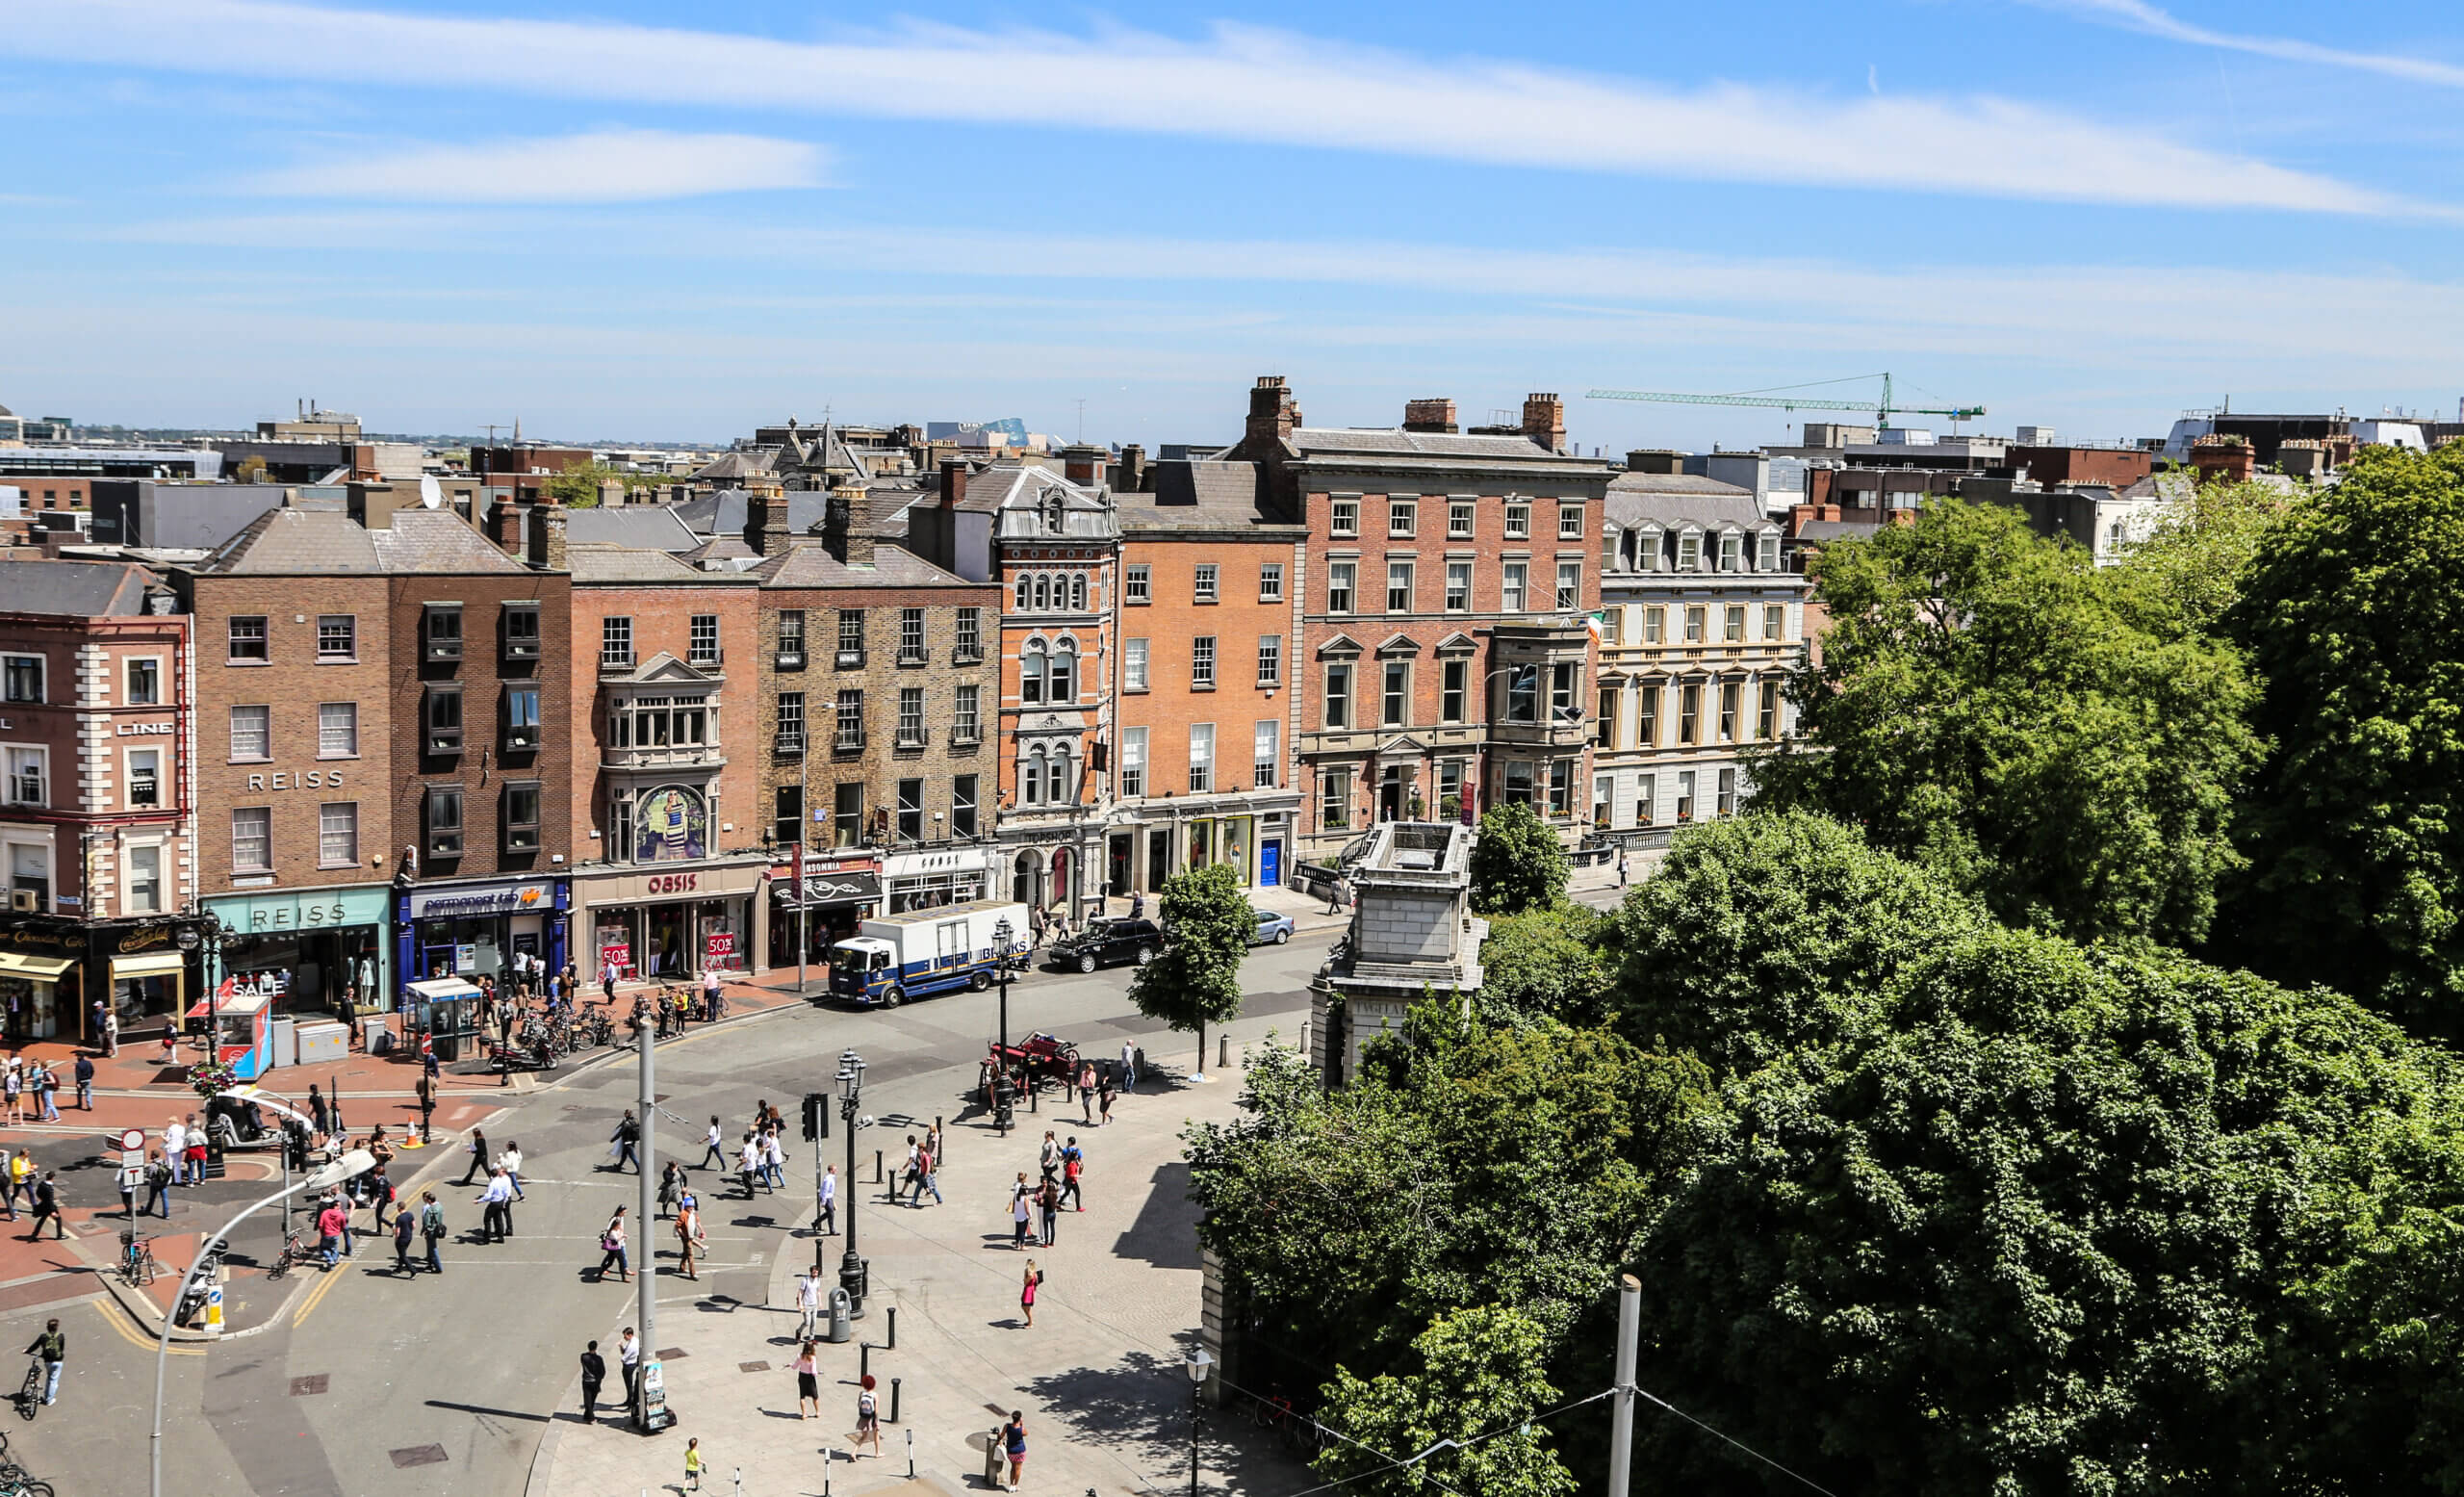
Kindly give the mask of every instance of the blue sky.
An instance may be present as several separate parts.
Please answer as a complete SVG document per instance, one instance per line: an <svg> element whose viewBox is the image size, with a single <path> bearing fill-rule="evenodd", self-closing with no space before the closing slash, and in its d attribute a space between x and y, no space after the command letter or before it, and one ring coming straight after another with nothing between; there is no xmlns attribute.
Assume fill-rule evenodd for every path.
<svg viewBox="0 0 2464 1497"><path fill-rule="evenodd" d="M1132 11L947 4L877 11L780 4L274 4L249 0L11 0L0 35L0 126L14 146L1 198L0 404L103 423L238 426L314 396L385 429L469 431L515 419L548 438L723 440L766 420L1024 418L1044 430L1148 442L1231 436L1253 374L1286 374L1314 424L1392 424L1406 397L1450 395L1474 421L1543 388L1567 394L1574 437L1605 449L1787 440L1802 415L1585 400L1591 386L1725 392L1894 370L1902 391L2093 439L2160 433L2185 406L2452 410L2464 390L2464 25L2452 7L1983 0L1842 5L1147 5Z"/></svg>

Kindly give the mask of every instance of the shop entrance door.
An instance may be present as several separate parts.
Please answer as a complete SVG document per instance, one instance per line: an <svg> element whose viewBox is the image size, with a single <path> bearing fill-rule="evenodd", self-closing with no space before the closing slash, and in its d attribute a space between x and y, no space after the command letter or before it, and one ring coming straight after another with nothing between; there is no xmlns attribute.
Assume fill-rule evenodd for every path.
<svg viewBox="0 0 2464 1497"><path fill-rule="evenodd" d="M1133 836L1129 834L1116 834L1108 839L1107 857L1107 892L1115 896L1126 896L1132 892L1133 864Z"/></svg>
<svg viewBox="0 0 2464 1497"><path fill-rule="evenodd" d="M1259 882L1262 887L1280 887L1280 863L1282 844L1280 839L1268 839L1260 844Z"/></svg>
<svg viewBox="0 0 2464 1497"><path fill-rule="evenodd" d="M426 945L422 950L421 978L442 978L456 975L456 947L449 942L444 943Z"/></svg>

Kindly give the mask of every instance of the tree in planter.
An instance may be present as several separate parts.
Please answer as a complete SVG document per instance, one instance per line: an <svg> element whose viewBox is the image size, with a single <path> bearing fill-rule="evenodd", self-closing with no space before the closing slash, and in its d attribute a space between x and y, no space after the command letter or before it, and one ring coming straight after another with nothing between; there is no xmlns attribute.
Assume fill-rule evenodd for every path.
<svg viewBox="0 0 2464 1497"><path fill-rule="evenodd" d="M1239 1014L1242 1000L1239 972L1253 932L1253 917L1245 890L1230 865L1219 864L1174 875L1166 882L1157 904L1166 938L1163 951L1134 973L1129 995L1141 1013L1178 1030L1194 1030L1198 1045L1197 1073L1203 1076L1205 1029L1209 1021L1225 1022Z"/></svg>
<svg viewBox="0 0 2464 1497"><path fill-rule="evenodd" d="M1481 818L1470 863L1473 908L1484 915L1513 916L1529 910L1553 908L1562 900L1568 882L1567 861L1558 836L1526 804L1512 802L1494 808Z"/></svg>

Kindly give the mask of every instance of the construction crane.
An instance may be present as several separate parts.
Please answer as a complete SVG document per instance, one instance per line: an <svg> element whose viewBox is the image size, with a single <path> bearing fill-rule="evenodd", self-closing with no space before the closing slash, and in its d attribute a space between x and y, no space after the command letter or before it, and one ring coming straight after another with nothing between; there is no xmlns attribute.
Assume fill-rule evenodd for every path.
<svg viewBox="0 0 2464 1497"><path fill-rule="evenodd" d="M1891 414L1941 416L1955 422L1982 417L1987 409L1982 404L1946 407L1914 407L1896 404L1892 398L1892 374L1885 373L1753 391L1711 395L1600 389L1588 390L1586 398L1673 403L1709 404L1799 410L1856 411L1874 410L1876 426L1888 426ZM1796 390L1879 377L1883 383L1880 402L1861 402L1772 394L1776 391Z"/></svg>

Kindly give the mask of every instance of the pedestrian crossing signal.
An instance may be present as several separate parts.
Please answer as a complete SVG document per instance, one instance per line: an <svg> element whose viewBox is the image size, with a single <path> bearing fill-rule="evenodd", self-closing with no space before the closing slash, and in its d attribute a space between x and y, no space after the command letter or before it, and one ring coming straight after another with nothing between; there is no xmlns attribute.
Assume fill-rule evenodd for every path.
<svg viewBox="0 0 2464 1497"><path fill-rule="evenodd" d="M827 1102L829 1097L823 1093L807 1093L803 1098L802 1136L806 1141L817 1141L827 1138L829 1130Z"/></svg>

